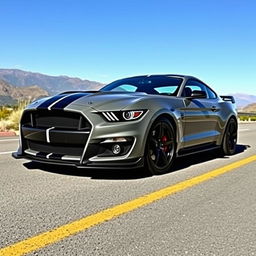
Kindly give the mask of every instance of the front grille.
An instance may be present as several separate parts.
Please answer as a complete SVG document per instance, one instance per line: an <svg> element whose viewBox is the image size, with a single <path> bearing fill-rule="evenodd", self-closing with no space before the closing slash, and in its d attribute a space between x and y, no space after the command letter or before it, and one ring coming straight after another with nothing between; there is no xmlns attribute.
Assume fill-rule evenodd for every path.
<svg viewBox="0 0 256 256"><path fill-rule="evenodd" d="M25 153L33 152L33 156L41 158L54 158L54 155L58 155L58 159L62 160L73 156L80 160L91 130L91 126L88 120L84 116L79 113L75 112L45 110L36 110L34 111L26 111L23 116L21 122L21 129L24 147L23 148Z"/></svg>
<svg viewBox="0 0 256 256"><path fill-rule="evenodd" d="M38 111L33 111L24 113L21 123L25 126L30 126L34 128L49 128L53 127L61 129L74 130L82 131L87 129L90 130L91 126L89 122L85 118L85 117L80 114L76 112L59 111L47 110L36 110Z"/></svg>

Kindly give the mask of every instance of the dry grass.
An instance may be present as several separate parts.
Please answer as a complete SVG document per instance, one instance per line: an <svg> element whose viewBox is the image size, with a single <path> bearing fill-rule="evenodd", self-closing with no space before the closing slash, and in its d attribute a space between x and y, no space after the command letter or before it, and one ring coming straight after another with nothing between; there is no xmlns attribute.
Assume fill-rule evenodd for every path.
<svg viewBox="0 0 256 256"><path fill-rule="evenodd" d="M19 124L22 113L25 107L29 102L25 101L27 102L20 102L17 107L13 108L9 113L10 114L6 116L2 116L0 120L0 131L13 131L11 130L17 131L19 128Z"/></svg>
<svg viewBox="0 0 256 256"><path fill-rule="evenodd" d="M0 132L4 132L10 130L9 128L11 125L10 121L8 120L0 120Z"/></svg>
<svg viewBox="0 0 256 256"><path fill-rule="evenodd" d="M8 117L12 111L13 109L13 108L2 106L0 108L0 120L3 119L9 118Z"/></svg>

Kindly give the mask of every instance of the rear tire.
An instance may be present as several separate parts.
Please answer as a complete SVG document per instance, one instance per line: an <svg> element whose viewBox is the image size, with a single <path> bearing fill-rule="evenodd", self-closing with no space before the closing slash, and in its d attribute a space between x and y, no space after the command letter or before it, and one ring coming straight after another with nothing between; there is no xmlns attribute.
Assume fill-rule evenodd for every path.
<svg viewBox="0 0 256 256"><path fill-rule="evenodd" d="M151 128L147 139L145 151L145 166L151 174L156 175L162 174L170 171L172 165L175 157L176 146L176 142L175 138L176 138L173 126L168 119L164 117L161 117L155 121Z"/></svg>
<svg viewBox="0 0 256 256"><path fill-rule="evenodd" d="M236 152L237 136L237 130L238 128L236 120L233 118L231 118L228 122L223 139L222 146L222 153L225 155L232 155Z"/></svg>

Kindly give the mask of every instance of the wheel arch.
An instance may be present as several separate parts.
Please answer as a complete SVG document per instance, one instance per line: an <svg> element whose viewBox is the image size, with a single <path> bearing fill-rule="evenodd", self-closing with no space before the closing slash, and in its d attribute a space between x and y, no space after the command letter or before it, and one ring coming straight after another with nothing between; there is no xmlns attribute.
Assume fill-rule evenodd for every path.
<svg viewBox="0 0 256 256"><path fill-rule="evenodd" d="M233 114L228 117L230 118L228 118L226 123L225 124L224 131L226 131L227 126L229 122L232 118L235 120L237 126L238 124L238 120L236 115Z"/></svg>
<svg viewBox="0 0 256 256"><path fill-rule="evenodd" d="M224 127L223 126L223 131L221 137L220 144L222 145L224 137L226 132L227 126L230 120L232 119L236 120L235 121L238 128L238 120L236 115L232 113L227 120Z"/></svg>
<svg viewBox="0 0 256 256"><path fill-rule="evenodd" d="M164 114L161 114L156 118L152 124L162 117L164 117L168 119L171 123L173 126L173 127L176 135L177 129L177 125L173 116L167 113L162 113Z"/></svg>
<svg viewBox="0 0 256 256"><path fill-rule="evenodd" d="M151 128L154 123L158 121L161 117L164 117L168 119L171 123L174 129L175 134L176 138L176 143L178 143L178 139L180 135L179 132L177 118L173 115L170 113L166 112L162 112L157 114L151 119L151 121L148 126L148 128L146 132L144 141L143 150L143 154L144 156L146 144L149 133Z"/></svg>

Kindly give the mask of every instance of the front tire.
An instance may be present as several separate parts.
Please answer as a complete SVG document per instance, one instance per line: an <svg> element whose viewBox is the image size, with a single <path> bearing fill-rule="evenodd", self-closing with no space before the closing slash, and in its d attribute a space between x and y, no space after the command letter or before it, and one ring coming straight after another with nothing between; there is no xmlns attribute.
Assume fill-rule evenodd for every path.
<svg viewBox="0 0 256 256"><path fill-rule="evenodd" d="M151 128L147 139L145 151L145 165L149 172L154 175L161 174L165 173L169 171L173 163L175 157L175 153L176 145L175 138L176 138L173 126L169 120L164 117L162 117L155 121Z"/></svg>
<svg viewBox="0 0 256 256"><path fill-rule="evenodd" d="M223 139L222 146L222 153L225 155L232 155L234 154L236 150L237 138L237 130L238 128L236 120L233 118L231 118L228 123L227 125Z"/></svg>

